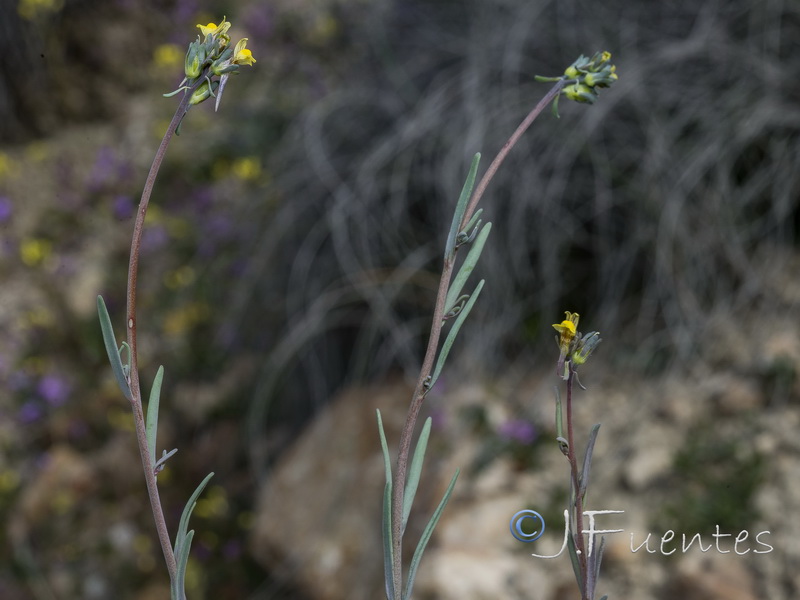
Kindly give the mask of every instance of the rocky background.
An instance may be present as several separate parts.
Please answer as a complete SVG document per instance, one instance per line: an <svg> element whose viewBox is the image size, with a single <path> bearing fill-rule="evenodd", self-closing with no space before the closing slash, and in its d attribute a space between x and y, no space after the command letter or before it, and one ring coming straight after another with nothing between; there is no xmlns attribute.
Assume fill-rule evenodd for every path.
<svg viewBox="0 0 800 600"><path fill-rule="evenodd" d="M425 343L447 224L473 152L482 151L485 165L546 88L532 76L558 74L581 53L611 50L621 79L592 107L561 103L561 119L544 114L511 155L483 202L494 229L478 270L488 283L427 406L435 426L409 537L414 542L456 467L463 473L419 571L417 598L575 598L569 560L530 557L558 552L568 468L553 439L555 345L551 326L567 309L581 313L581 327L601 330L605 341L580 374L589 391L577 393L577 435L584 441L592 424L600 422L588 508L625 510L598 523L626 531L610 536L599 591L612 598L773 599L797 597L800 424L800 258L798 254L799 8L781 2L660 2L333 0L101 2L92 0L14 0L0 4L0 516L0 598L167 598L168 586L144 490L129 412L106 364L94 307L102 293L119 330L131 227L141 184L176 101L160 97L181 79L183 52L200 24L227 16L259 62L232 80L219 113L204 105L192 110L168 154L150 209L140 274L140 366L147 386L161 363L166 367L158 448L180 448L158 481L172 528L188 495L209 470L217 474L194 512L195 539L188 580L190 598L381 598L379 508L383 476L374 413L381 409L394 447ZM652 532L651 548L668 529L713 542L715 527L734 536L769 531L770 553L630 552L630 533L638 546ZM548 524L544 538L526 545L509 535L509 518L524 507L540 511Z"/></svg>

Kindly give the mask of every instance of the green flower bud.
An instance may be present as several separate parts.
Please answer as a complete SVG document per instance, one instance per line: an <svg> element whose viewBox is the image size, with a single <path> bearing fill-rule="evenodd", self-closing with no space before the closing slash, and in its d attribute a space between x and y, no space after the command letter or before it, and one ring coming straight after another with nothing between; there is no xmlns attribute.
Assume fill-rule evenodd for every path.
<svg viewBox="0 0 800 600"><path fill-rule="evenodd" d="M219 86L219 81L212 81L212 87L210 87L207 79L193 92L189 102L190 105L195 105L200 103L212 96L214 91L216 91Z"/></svg>
<svg viewBox="0 0 800 600"><path fill-rule="evenodd" d="M597 95L589 86L579 83L578 83L565 87L562 93L571 100L578 102L591 104L595 102L597 98Z"/></svg>
<svg viewBox="0 0 800 600"><path fill-rule="evenodd" d="M206 50L203 44L196 42L192 42L189 46L185 59L185 74L188 80L195 79L200 76L203 68L206 57Z"/></svg>

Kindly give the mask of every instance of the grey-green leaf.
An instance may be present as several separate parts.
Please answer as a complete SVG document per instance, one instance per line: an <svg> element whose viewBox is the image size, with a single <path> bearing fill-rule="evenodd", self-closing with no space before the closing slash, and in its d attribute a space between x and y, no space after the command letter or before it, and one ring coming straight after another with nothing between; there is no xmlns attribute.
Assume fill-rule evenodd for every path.
<svg viewBox="0 0 800 600"><path fill-rule="evenodd" d="M160 366L154 379L148 403L146 421L146 436L151 459L152 467L154 470L156 459L156 443L160 397L160 393L163 380L164 370L163 366Z"/></svg>
<svg viewBox="0 0 800 600"><path fill-rule="evenodd" d="M600 424L595 424L591 431L587 445L582 467L582 470L579 482L580 488L579 495L582 500L584 499L588 485L591 465L593 452L593 448L595 443L600 426Z"/></svg>
<svg viewBox="0 0 800 600"><path fill-rule="evenodd" d="M459 314L444 343L438 357L434 372L431 376L431 380L428 389L432 388L439 376L454 342L461 327L470 312L484 285L485 281L481 280L478 284L475 290Z"/></svg>
<svg viewBox="0 0 800 600"><path fill-rule="evenodd" d="M123 393L128 400L132 399L130 387L127 379L125 376L123 366L108 312L102 296L98 295L97 300L98 313L105 347L113 372L120 388Z"/></svg>
<svg viewBox="0 0 800 600"><path fill-rule="evenodd" d="M417 570L423 553L427 544L428 543L454 488L457 479L460 471L457 469L440 503L431 518L421 536L414 554L410 565L406 589L401 600L408 600L410 599Z"/></svg>
<svg viewBox="0 0 800 600"><path fill-rule="evenodd" d="M465 227L461 230L469 234L471 229L475 227L479 220L483 212L482 208L476 210L472 217Z"/></svg>
<svg viewBox="0 0 800 600"><path fill-rule="evenodd" d="M453 220L448 236L446 244L445 255L446 259L452 256L455 247L456 237L459 232L461 221L463 218L473 188L480 159L480 153L476 153L472 161L469 173L462 189L460 197L456 207Z"/></svg>
<svg viewBox="0 0 800 600"><path fill-rule="evenodd" d="M420 434L411 463L407 482L404 493L403 506L403 519L402 523L403 531L405 530L420 478L423 463L431 428L432 418L428 417L425 422Z"/></svg>
<svg viewBox="0 0 800 600"><path fill-rule="evenodd" d="M183 550L187 537L188 523L192 512L196 504L197 499L207 484L214 474L212 471L205 477L192 494L184 509L180 520L175 542L174 553L177 557Z"/></svg>
<svg viewBox="0 0 800 600"><path fill-rule="evenodd" d="M487 223L480 232L472 245L468 254L452 283L448 291L445 304L445 313L449 312L454 306L466 282L473 270L479 259L486 241L491 230L491 223Z"/></svg>
<svg viewBox="0 0 800 600"><path fill-rule="evenodd" d="M556 385L555 389L556 401L556 432L558 438L564 438L562 410L562 406L559 388Z"/></svg>
<svg viewBox="0 0 800 600"><path fill-rule="evenodd" d="M571 532L568 536L568 549L573 569L579 589L583 589L583 580L581 574L580 562L579 561L575 545L573 534Z"/></svg>
<svg viewBox="0 0 800 600"><path fill-rule="evenodd" d="M176 572L175 579L172 583L173 592L172 593L172 600L185 600L185 578L191 544L195 532L191 529L187 534L180 552L176 552Z"/></svg>
<svg viewBox="0 0 800 600"><path fill-rule="evenodd" d="M386 592L388 600L394 600L393 554L393 547L391 510L392 482L387 480L384 490L382 523L385 579Z"/></svg>
<svg viewBox="0 0 800 600"><path fill-rule="evenodd" d="M384 461L386 482L391 484L392 476L391 461L381 415L380 410L377 410L377 417L379 428L379 434L383 453Z"/></svg>

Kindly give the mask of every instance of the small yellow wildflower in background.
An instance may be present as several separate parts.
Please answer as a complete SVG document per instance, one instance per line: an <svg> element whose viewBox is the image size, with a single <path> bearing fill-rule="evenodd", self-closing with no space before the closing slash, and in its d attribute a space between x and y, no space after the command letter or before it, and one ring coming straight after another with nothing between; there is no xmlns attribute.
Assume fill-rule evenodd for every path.
<svg viewBox="0 0 800 600"><path fill-rule="evenodd" d="M19 174L19 166L16 160L15 160L5 153L0 152L0 180L17 177Z"/></svg>
<svg viewBox="0 0 800 600"><path fill-rule="evenodd" d="M19 251L21 260L26 266L33 267L38 266L51 256L52 252L52 243L48 240L37 238L28 238L21 242Z"/></svg>
<svg viewBox="0 0 800 600"><path fill-rule="evenodd" d="M209 518L215 516L225 516L229 509L229 505L226 492L224 488L220 486L212 486L208 491L204 498L197 501L195 512L196 515L202 518Z"/></svg>
<svg viewBox="0 0 800 600"><path fill-rule="evenodd" d="M261 173L261 167L259 157L250 156L252 157L243 157L235 160L231 167L233 174L238 178L244 180L253 180L259 177Z"/></svg>
<svg viewBox="0 0 800 600"><path fill-rule="evenodd" d="M153 64L156 68L163 69L173 69L179 67L184 57L184 52L182 48L176 44L163 44L156 47L153 54Z"/></svg>
<svg viewBox="0 0 800 600"><path fill-rule="evenodd" d="M53 13L60 11L64 5L64 0L19 0L17 11L21 18L28 20L32 20Z"/></svg>
<svg viewBox="0 0 800 600"><path fill-rule="evenodd" d="M40 142L32 142L26 146L25 151L26 160L27 159L33 162L41 162L48 158L50 153L47 144Z"/></svg>
<svg viewBox="0 0 800 600"><path fill-rule="evenodd" d="M165 274L164 279L164 283L167 288L174 290L187 287L193 283L196 278L196 274L193 268L187 265L178 268Z"/></svg>

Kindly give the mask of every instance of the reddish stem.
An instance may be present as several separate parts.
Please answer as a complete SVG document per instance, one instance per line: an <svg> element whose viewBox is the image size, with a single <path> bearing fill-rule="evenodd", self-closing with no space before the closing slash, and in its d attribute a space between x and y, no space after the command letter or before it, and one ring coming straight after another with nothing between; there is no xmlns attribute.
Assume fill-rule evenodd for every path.
<svg viewBox="0 0 800 600"><path fill-rule="evenodd" d="M426 394L425 382L432 370L442 329L446 298L455 263L456 251L445 258L437 295L430 336L420 373L401 435L399 452L393 477L392 508L393 575L395 600L400 600L402 592L402 542L403 530L402 517L406 475L412 435ZM459 227L459 231L463 229L472 217L480 200L492 179L510 151L541 112L560 92L564 85L564 81L560 79L524 119L498 153L473 192Z"/></svg>
<svg viewBox="0 0 800 600"><path fill-rule="evenodd" d="M142 236L146 214L156 177L164 158L169 142L189 108L189 102L194 91L204 80L201 79L186 91L168 127L154 158L144 186L133 231L129 263L127 291L126 319L127 341L130 348L130 379L131 403L140 455L152 511L165 560L171 580L176 576L177 566L160 500L154 468L154 458L149 455L138 369L137 348L136 293L137 275Z"/></svg>
<svg viewBox="0 0 800 600"><path fill-rule="evenodd" d="M585 552L585 545L583 533L583 503L580 492L579 474L575 449L572 407L572 392L575 372L571 363L569 363L567 385L567 425L568 447L568 459L570 464L572 481L575 492L574 521L576 525L576 531L573 536L578 555L581 573L581 600L589 600L587 596L587 558Z"/></svg>

